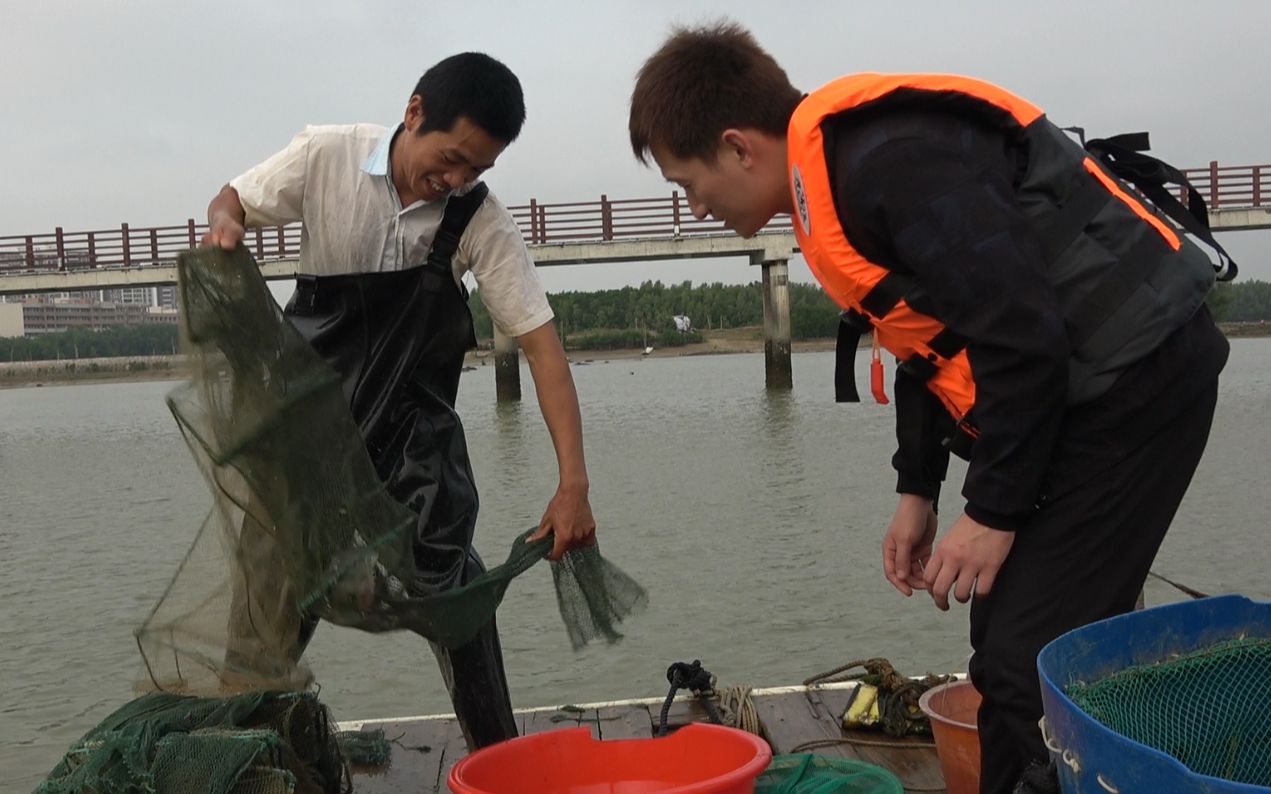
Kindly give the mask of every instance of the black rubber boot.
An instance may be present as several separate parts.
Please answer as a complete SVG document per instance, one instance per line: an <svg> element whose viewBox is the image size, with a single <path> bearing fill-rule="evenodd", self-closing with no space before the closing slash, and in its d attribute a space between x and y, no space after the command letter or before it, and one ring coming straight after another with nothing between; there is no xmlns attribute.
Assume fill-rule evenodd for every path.
<svg viewBox="0 0 1271 794"><path fill-rule="evenodd" d="M446 649L430 643L447 686L455 712L470 751L515 737L519 734L512 710L496 625L493 617L470 643L455 649Z"/></svg>

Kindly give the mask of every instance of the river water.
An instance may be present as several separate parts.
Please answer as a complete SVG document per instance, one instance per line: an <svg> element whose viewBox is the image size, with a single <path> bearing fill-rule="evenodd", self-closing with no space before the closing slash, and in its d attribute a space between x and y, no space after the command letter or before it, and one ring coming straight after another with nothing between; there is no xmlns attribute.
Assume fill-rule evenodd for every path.
<svg viewBox="0 0 1271 794"><path fill-rule="evenodd" d="M832 353L807 353L794 356L795 389L785 394L764 391L762 355L594 361L573 368L583 409L594 508L602 550L651 591L649 610L628 624L623 642L572 653L554 604L548 569L540 565L513 583L499 617L514 706L532 706L663 695L668 663L699 658L723 685L785 685L854 659L887 655L906 673L964 670L969 655L966 605L941 614L924 595L905 600L886 583L880 568L880 540L894 505L892 407L871 404L837 405L832 400ZM172 382L145 382L0 390L0 791L29 791L76 738L128 698L140 661L131 633L154 603L191 541L211 499L162 400ZM1271 599L1265 573L1271 492L1264 474L1271 448L1271 339L1237 339L1222 383L1218 413L1206 456L1154 569L1207 593L1236 592ZM483 503L477 546L488 561L502 561L513 535L536 522L555 484L555 462L525 369L523 403L496 405L493 366L465 373L459 398ZM368 635L323 625L306 655L338 720L448 711L444 686L426 644L412 635ZM955 516L962 469L955 460L944 505ZM1184 597L1164 584L1148 581L1149 605Z"/></svg>

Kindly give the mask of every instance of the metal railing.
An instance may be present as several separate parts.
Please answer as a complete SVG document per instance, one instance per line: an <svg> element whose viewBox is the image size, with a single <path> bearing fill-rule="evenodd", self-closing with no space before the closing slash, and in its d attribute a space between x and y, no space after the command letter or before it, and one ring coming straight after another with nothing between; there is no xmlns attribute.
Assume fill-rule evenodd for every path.
<svg viewBox="0 0 1271 794"><path fill-rule="evenodd" d="M140 228L122 224L120 228L66 233L60 226L51 234L0 237L0 274L54 271L72 272L81 270L111 268L135 268L170 264L178 254L196 246L208 227L191 219L184 225ZM244 241L262 261L284 259L298 255L301 225L297 224L249 230Z"/></svg>
<svg viewBox="0 0 1271 794"><path fill-rule="evenodd" d="M699 220L694 217L684 197L674 190L669 197L612 200L603 194L598 202L583 202L544 204L532 199L529 204L508 207L529 245L569 242L611 242L624 239L680 237L707 234L720 234L728 232L720 221L712 220ZM790 217L779 216L766 226L767 230L790 229Z"/></svg>
<svg viewBox="0 0 1271 794"><path fill-rule="evenodd" d="M677 190L666 197L612 200L603 194L598 202L542 203L536 201L508 207L528 245L574 242L605 242L641 238L667 238L726 233L720 221L694 219L686 200ZM114 229L66 233L60 226L53 233L0 237L0 274L111 268L136 268L171 263L179 253L196 246L208 226L189 219L184 225L159 227L131 227L126 223ZM1208 167L1183 171L1212 209L1271 206L1271 165L1222 166L1212 161ZM298 256L302 224L293 224L249 230L245 242L259 261L275 261ZM778 215L765 230L790 229L790 217Z"/></svg>
<svg viewBox="0 0 1271 794"><path fill-rule="evenodd" d="M1184 169L1183 173L1205 199L1210 210L1225 208L1250 208L1271 206L1271 165L1231 166L1220 166L1217 161L1211 161L1208 167L1197 169ZM1185 191L1180 191L1180 199L1185 200Z"/></svg>

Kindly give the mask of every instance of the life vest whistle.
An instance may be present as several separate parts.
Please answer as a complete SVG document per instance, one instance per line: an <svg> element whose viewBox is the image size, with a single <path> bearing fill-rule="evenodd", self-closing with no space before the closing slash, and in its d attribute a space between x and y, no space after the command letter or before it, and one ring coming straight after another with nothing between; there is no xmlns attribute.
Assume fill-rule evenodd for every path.
<svg viewBox="0 0 1271 794"><path fill-rule="evenodd" d="M884 385L884 373L877 333L872 335L872 357L870 369L870 377L871 391L877 403L885 405L890 402L885 392Z"/></svg>

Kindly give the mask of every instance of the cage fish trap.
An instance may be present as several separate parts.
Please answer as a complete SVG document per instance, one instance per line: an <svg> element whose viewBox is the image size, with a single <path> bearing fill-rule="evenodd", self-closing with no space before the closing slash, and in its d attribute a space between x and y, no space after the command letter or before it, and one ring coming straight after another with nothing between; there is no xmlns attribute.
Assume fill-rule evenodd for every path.
<svg viewBox="0 0 1271 794"><path fill-rule="evenodd" d="M1267 792L1271 786L1271 604L1231 595L1166 605L1111 618L1068 632L1043 648L1038 660L1045 716L1043 728L1049 750L1055 754L1063 790L1069 794L1140 791L1167 791L1181 794Z"/></svg>

